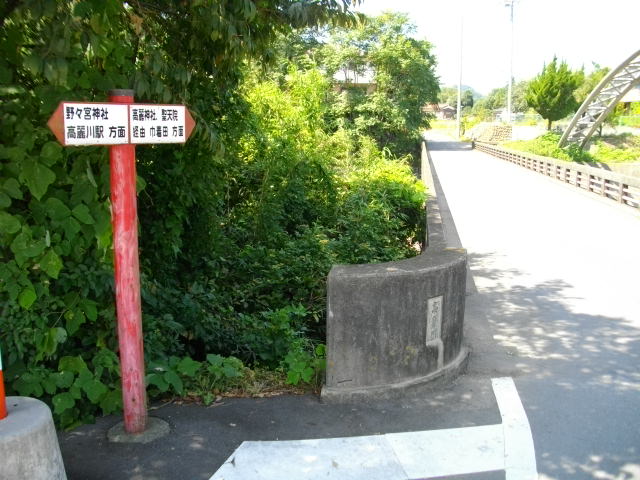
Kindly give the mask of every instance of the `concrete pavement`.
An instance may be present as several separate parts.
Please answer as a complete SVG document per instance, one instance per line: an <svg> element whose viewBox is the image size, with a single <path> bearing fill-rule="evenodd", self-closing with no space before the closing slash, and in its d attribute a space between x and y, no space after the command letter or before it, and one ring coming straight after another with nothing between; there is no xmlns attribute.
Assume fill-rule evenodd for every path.
<svg viewBox="0 0 640 480"><path fill-rule="evenodd" d="M537 452L538 470L542 479L640 479L640 368L640 296L638 290L640 219L638 212L480 152L456 153L457 144L431 134L431 154L462 242L469 253L470 265L483 311L488 317L493 335L512 360L513 375L530 420Z"/></svg>

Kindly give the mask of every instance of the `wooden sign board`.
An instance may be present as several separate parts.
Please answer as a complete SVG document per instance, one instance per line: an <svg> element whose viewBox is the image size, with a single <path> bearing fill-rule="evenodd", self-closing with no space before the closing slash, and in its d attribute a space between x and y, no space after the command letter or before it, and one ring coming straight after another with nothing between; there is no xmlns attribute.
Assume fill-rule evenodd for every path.
<svg viewBox="0 0 640 480"><path fill-rule="evenodd" d="M130 105L129 116L129 120L131 135L131 143L138 144L177 143L185 143L192 130L194 123L185 106L181 105L152 105L134 104Z"/></svg>
<svg viewBox="0 0 640 480"><path fill-rule="evenodd" d="M185 143L195 127L195 122L185 105L159 105L80 102L61 102L49 120L48 125L60 143L65 146L113 145L134 144Z"/></svg>
<svg viewBox="0 0 640 480"><path fill-rule="evenodd" d="M128 112L128 105L124 104L104 103L89 103L61 102L47 124L60 143L65 146L112 145L125 144L129 143Z"/></svg>

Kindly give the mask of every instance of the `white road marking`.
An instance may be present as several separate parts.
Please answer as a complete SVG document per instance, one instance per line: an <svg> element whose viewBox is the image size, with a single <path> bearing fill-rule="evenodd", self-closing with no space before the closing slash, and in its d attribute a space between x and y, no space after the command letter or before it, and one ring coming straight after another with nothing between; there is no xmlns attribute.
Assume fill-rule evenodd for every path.
<svg viewBox="0 0 640 480"><path fill-rule="evenodd" d="M267 480L284 478L306 480L324 479L387 480L425 479L444 476L505 470L507 480L535 480L537 476L534 445L527 417L512 378L491 379L503 422L495 425L368 436L293 441L244 442L209 480L237 480L255 478Z"/></svg>
<svg viewBox="0 0 640 480"><path fill-rule="evenodd" d="M499 470L504 469L504 453L503 430L501 424L484 426L391 434L385 435L405 473L404 479L438 477Z"/></svg>
<svg viewBox="0 0 640 480"><path fill-rule="evenodd" d="M537 480L537 471L534 444L527 416L511 377L502 378L492 379L492 383L495 395L502 418L502 426L504 430L504 440L505 448L504 457L506 476L506 480Z"/></svg>
<svg viewBox="0 0 640 480"><path fill-rule="evenodd" d="M407 480L402 467L393 455L385 436L374 436L335 438L312 440L265 442L244 442L213 476L211 480L288 479L336 479Z"/></svg>

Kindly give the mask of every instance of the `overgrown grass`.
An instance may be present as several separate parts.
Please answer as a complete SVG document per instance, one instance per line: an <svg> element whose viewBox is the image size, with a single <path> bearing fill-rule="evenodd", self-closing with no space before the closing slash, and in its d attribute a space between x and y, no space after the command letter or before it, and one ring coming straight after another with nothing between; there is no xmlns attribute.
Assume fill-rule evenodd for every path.
<svg viewBox="0 0 640 480"><path fill-rule="evenodd" d="M629 133L620 135L603 137L595 141L590 149L590 153L598 162L609 163L631 162L640 161L640 136L635 136Z"/></svg>
<svg viewBox="0 0 640 480"><path fill-rule="evenodd" d="M627 134L603 137L594 141L589 151L581 150L575 144L563 149L558 146L559 134L549 132L535 139L527 141L504 142L503 147L567 161L582 162L595 162L608 163L640 161L640 137Z"/></svg>

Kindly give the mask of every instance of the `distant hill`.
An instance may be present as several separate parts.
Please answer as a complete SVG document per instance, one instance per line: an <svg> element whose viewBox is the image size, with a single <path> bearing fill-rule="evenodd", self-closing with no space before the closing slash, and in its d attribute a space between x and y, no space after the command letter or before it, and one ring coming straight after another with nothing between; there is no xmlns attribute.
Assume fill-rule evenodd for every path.
<svg viewBox="0 0 640 480"><path fill-rule="evenodd" d="M463 91L470 90L472 93L474 100L478 99L484 96L473 88L473 87L466 85L462 84L461 89ZM441 88L445 88L449 89L450 88L455 89L457 93L457 90L458 86L456 85L452 85L454 86L449 86L445 87L441 86Z"/></svg>
<svg viewBox="0 0 640 480"><path fill-rule="evenodd" d="M458 85L449 86L445 86L441 85L441 89L439 97L441 103L446 103L451 105L455 105L457 98ZM462 85L461 90L463 92L468 90L471 91L474 101L478 99L483 97L483 95L475 90L473 87L466 85Z"/></svg>

